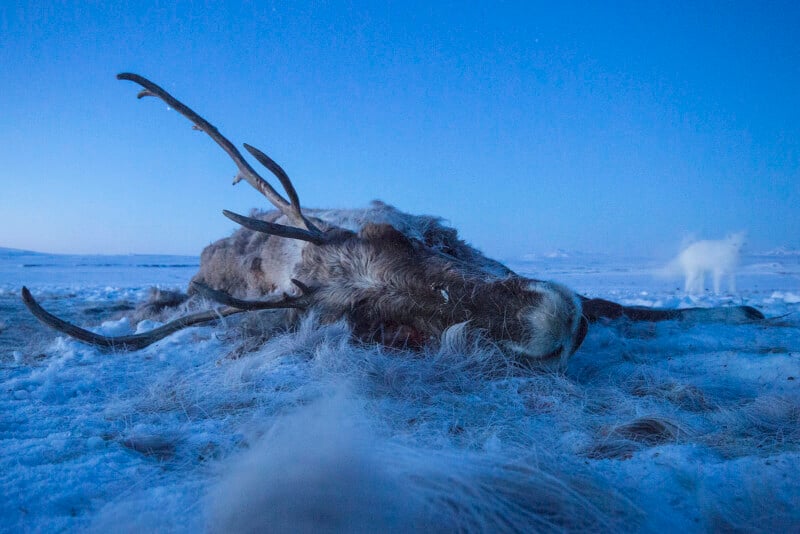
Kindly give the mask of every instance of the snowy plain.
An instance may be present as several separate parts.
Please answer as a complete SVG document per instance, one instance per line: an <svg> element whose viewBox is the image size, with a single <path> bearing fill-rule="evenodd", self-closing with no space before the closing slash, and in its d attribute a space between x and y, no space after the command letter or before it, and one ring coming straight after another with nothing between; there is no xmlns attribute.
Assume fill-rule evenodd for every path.
<svg viewBox="0 0 800 534"><path fill-rule="evenodd" d="M169 532L203 531L345 532L716 531L776 532L800 529L800 255L778 252L743 257L735 295L684 296L680 277L659 277L659 261L575 254L534 255L508 264L520 274L561 282L582 294L635 305L671 307L751 304L769 318L753 324L596 324L563 372L524 368L491 346L475 345L454 328L438 347L420 355L352 344L344 324L321 326L310 319L295 332L279 332L256 351L231 359L224 325L186 329L136 353L105 353L48 331L27 313L18 296L25 284L48 311L111 335L135 331L125 316L154 287L184 289L198 265L198 258L155 256L61 256L0 250L0 528L8 532L88 531Z"/></svg>

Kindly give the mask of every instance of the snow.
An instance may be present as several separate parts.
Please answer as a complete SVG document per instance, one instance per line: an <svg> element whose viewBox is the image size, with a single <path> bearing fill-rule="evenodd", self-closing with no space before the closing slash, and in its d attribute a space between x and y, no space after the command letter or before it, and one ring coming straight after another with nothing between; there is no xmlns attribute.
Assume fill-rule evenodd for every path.
<svg viewBox="0 0 800 534"><path fill-rule="evenodd" d="M0 531L286 531L293 532L610 530L631 531L784 531L800 525L800 297L800 258L788 255L743 256L735 295L684 296L682 280L657 277L658 260L572 254L526 257L510 266L523 274L559 281L586 295L637 305L675 307L745 304L760 308L770 319L760 324L596 324L564 372L522 368L492 347L473 344L457 329L448 332L440 347L418 355L351 344L345 324L321 326L310 317L296 333L277 333L258 350L234 360L224 326L190 328L136 353L104 353L48 331L27 313L17 296L24 283L50 311L109 335L155 327L156 323L133 325L125 315L154 286L183 289L196 268L197 258L150 256L59 256L0 249Z"/></svg>

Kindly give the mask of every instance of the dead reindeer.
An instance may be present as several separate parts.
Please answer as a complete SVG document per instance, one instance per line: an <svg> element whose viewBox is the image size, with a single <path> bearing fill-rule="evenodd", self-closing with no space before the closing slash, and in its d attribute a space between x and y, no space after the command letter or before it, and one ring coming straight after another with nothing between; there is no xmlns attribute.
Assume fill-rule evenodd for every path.
<svg viewBox="0 0 800 534"><path fill-rule="evenodd" d="M347 320L356 339L395 347L418 348L437 340L448 327L461 323L517 356L534 361L564 361L580 347L590 322L603 318L625 318L636 321L687 320L718 320L739 322L764 318L760 312L748 306L677 310L628 307L604 300L581 297L560 284L522 277L463 242L454 229L443 226L438 218L406 214L378 201L366 210L302 210L297 192L285 171L267 155L246 143L243 147L276 177L285 191L285 198L254 170L237 148L210 123L154 83L138 75L125 73L116 77L144 87L137 97L154 96L164 101L208 135L233 159L239 171L233 183L244 180L267 198L277 211L255 213L250 218L224 210L224 215L244 226L230 237L215 242L202 252L200 269L190 284L189 293L217 302L221 307L189 314L146 333L114 337L103 336L78 327L48 313L33 298L27 288L22 289L22 299L30 311L45 324L82 342L116 350L139 350L183 328L219 320L227 316L255 310L284 310L290 322L313 310L323 322Z"/></svg>

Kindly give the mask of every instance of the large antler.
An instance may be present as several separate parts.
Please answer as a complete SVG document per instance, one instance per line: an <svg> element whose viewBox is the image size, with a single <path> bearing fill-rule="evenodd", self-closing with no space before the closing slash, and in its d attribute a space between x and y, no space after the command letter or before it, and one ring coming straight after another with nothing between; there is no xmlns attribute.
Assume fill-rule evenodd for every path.
<svg viewBox="0 0 800 534"><path fill-rule="evenodd" d="M237 148L211 124L187 106L175 98L161 87L140 75L129 73L119 73L116 78L133 82L145 88L137 94L137 98L152 96L158 97L193 123L195 128L206 133L229 155L236 165L239 172L234 180L234 184L243 179L263 195L297 227L264 222L227 211L222 212L229 218L251 229L256 225L258 231L284 237L308 241L318 245L326 242L325 234L302 214L298 195L286 172L274 161L261 151L247 144L243 144L246 150L279 179L288 197L288 201L273 188L264 178L260 176L244 158Z"/></svg>
<svg viewBox="0 0 800 534"><path fill-rule="evenodd" d="M217 310L209 310L185 316L148 332L140 334L120 336L105 336L86 330L68 322L44 310L33 297L27 287L22 287L22 298L25 305L35 317L48 326L71 337L88 344L115 350L138 350L158 341L177 331L187 327L218 320L223 317L242 312L246 310L229 307Z"/></svg>
<svg viewBox="0 0 800 534"><path fill-rule="evenodd" d="M142 349L184 328L215 321L231 315L253 310L284 309L290 308L301 309L311 305L311 289L297 280L291 280L302 292L297 297L285 294L279 299L268 301L248 301L235 298L226 293L196 282L192 284L202 296L226 306L219 309L208 310L187 315L145 333L121 336L106 336L89 331L68 322L46 311L33 297L27 287L22 288L22 300L31 313L43 323L60 332L85 343L109 349L126 351Z"/></svg>
<svg viewBox="0 0 800 534"><path fill-rule="evenodd" d="M207 298L221 304L243 310L249 311L271 309L296 308L305 308L311 304L311 296L312 290L302 283L295 279L291 279L292 283L296 285L302 292L299 296L294 296L284 293L282 298L277 300L254 301L238 299L223 291L214 289L206 285L199 282L192 282L192 286L198 293Z"/></svg>
<svg viewBox="0 0 800 534"><path fill-rule="evenodd" d="M191 121L195 128L205 132L229 155L240 170L233 184L243 179L261 193L296 226L289 226L262 221L225 211L225 215L243 225L272 235L308 241L319 245L327 241L324 233L302 214L299 197L286 172L275 162L259 150L245 143L244 148L280 180L288 198L288 201L254 170L232 143L211 124L155 83L139 75L128 73L117 74L117 79L133 81L144 88L137 97L154 96L159 98ZM291 280L302 292L297 296L284 295L277 300L245 301L201 284L194 284L195 289L202 295L225 306L219 309L205 311L187 315L146 333L122 336L104 336L81 328L49 313L38 304L26 287L22 287L22 300L34 316L45 324L69 336L89 344L111 349L136 350L143 348L183 328L218 320L224 317L246 311L287 308L304 308L311 305L311 290L299 281Z"/></svg>

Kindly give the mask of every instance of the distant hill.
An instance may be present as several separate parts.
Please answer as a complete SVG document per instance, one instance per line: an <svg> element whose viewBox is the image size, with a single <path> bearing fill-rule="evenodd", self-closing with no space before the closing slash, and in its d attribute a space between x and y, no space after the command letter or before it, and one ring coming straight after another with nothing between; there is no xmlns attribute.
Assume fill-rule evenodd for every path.
<svg viewBox="0 0 800 534"><path fill-rule="evenodd" d="M11 248L4 247L0 247L0 255L7 256L12 256L35 255L44 255L44 253L37 252L26 250Z"/></svg>
<svg viewBox="0 0 800 534"><path fill-rule="evenodd" d="M796 257L800 256L800 250L787 247L777 247L777 248L764 252L757 254L764 256L789 257Z"/></svg>
<svg viewBox="0 0 800 534"><path fill-rule="evenodd" d="M120 258L134 260L145 258L170 258L175 259L182 258L192 262L199 261L199 256L191 255L167 254L80 254L40 252L6 247L0 247L0 257L9 258L27 256L47 256L59 258L68 258L72 259L89 258Z"/></svg>

